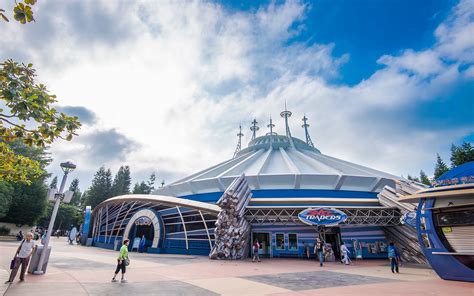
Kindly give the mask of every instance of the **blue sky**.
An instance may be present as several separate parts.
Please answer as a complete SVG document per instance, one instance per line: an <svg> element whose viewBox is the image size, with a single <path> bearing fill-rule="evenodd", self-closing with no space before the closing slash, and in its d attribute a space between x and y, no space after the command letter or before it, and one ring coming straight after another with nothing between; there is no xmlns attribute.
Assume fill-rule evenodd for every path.
<svg viewBox="0 0 474 296"><path fill-rule="evenodd" d="M332 84L355 85L368 78L383 66L377 63L378 58L383 55L398 55L408 48L416 51L429 49L436 44L436 38L433 32L448 17L452 10L459 2L453 0L433 1L389 0L385 1L365 0L346 1L336 0L320 0L309 2L304 18L299 22L295 23L293 27L299 27L300 33L288 40L288 44L297 43L313 44L317 43L334 44L333 54L337 55L350 54L350 59L340 67L338 76L331 79ZM409 127L415 125L421 128L430 129L440 129L451 127L468 126L472 127L474 119L474 84L470 81L464 81L457 84L447 92L439 95L431 100L414 105L399 112L383 115L402 118ZM239 11L256 11L262 6L272 3L283 3L280 1L216 1L230 10ZM453 141L456 145L465 141L473 141L474 133L469 133L464 137ZM448 152L445 148L439 151L442 155L446 156ZM465 63L464 67L473 63Z"/></svg>
<svg viewBox="0 0 474 296"><path fill-rule="evenodd" d="M72 156L79 165L75 173L86 186L101 164L116 170L123 164L131 165L134 180L141 180L152 172L169 182L206 168L231 157L236 143L235 133L240 122L244 126L244 147L250 137L250 122L254 117L265 127L269 117L274 116L277 132L284 133L279 115L286 101L293 115L289 122L294 136L302 138L301 119L304 113L310 118L310 132L315 144L323 153L398 175L417 174L421 168L431 175L437 152L448 162L451 143L474 140L474 115L474 6L473 1L396 1L392 0L316 1L164 1L48 0L35 5L36 23L22 26L13 22L0 27L3 42L0 51L0 59L11 58L36 65L40 79L58 96L60 108L78 115L84 124L79 136L70 143L59 142L52 147L54 161L49 170L58 175L58 163Z"/></svg>

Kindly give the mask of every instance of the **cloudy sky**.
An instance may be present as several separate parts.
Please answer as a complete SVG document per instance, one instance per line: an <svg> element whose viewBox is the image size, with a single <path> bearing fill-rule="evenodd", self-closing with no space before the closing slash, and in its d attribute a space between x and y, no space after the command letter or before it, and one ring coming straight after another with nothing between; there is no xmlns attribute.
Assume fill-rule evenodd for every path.
<svg viewBox="0 0 474 296"><path fill-rule="evenodd" d="M59 175L58 163L67 159L76 160L78 167L73 176L79 177L83 190L88 186L95 171L103 164L115 172L121 164L130 165L135 182L144 179L153 171L167 183L232 157L237 141L236 133L240 122L244 128L244 147L250 138L249 124L255 116L262 127L267 125L269 116L273 116L277 132L284 133L283 122L279 115L286 102L293 115L290 120L293 136L302 137L301 119L304 113L310 118L310 132L315 144L323 153L398 175L417 174L422 168L431 176L437 151L448 162L451 143L474 142L474 1L374 1L190 1L82 1L43 0L35 6L36 23L22 25L12 22L0 25L0 58L34 63L40 81L46 83L50 91L58 96L60 109L66 113L78 115L84 126L72 142L58 142L50 148L54 161L48 170Z"/></svg>

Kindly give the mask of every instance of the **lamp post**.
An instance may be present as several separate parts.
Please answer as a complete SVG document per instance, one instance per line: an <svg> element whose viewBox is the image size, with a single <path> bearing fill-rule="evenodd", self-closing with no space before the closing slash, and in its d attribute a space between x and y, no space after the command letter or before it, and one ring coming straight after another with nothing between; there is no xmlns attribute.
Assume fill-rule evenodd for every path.
<svg viewBox="0 0 474 296"><path fill-rule="evenodd" d="M59 205L64 196L63 192L66 182L68 173L72 172L76 167L76 165L70 161L59 164L64 173L58 193L55 194L55 202L48 229L46 235L45 241L43 247L37 267L37 270L32 273L39 275L44 274L43 267L44 261L48 247L51 234L53 230L54 226L55 219L58 211Z"/></svg>

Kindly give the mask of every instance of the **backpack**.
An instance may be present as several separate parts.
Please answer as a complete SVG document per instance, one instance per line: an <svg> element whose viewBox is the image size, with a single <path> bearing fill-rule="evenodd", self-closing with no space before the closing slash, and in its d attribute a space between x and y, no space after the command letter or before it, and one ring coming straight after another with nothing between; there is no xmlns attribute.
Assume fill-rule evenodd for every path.
<svg viewBox="0 0 474 296"><path fill-rule="evenodd" d="M395 247L390 246L388 249L388 257L391 258L395 258L396 256Z"/></svg>

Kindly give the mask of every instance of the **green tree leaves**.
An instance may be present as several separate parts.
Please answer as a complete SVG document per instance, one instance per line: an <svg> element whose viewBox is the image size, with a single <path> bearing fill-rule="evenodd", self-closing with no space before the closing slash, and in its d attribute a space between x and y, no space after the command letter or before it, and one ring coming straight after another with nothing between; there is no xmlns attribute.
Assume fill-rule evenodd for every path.
<svg viewBox="0 0 474 296"><path fill-rule="evenodd" d="M439 154L437 154L437 160L435 165L434 178L435 179L439 178L439 177L450 169L448 167L441 158Z"/></svg>
<svg viewBox="0 0 474 296"><path fill-rule="evenodd" d="M36 5L37 0L25 0L22 2L17 2L15 1L16 4L13 9L13 13L14 19L22 24L26 24L28 22L35 21L34 17L33 16L32 6ZM9 18L5 15L5 11L4 9L0 9L0 16L5 22L9 22Z"/></svg>
<svg viewBox="0 0 474 296"><path fill-rule="evenodd" d="M453 144L451 147L451 166L454 167L458 166L462 164L470 161L474 161L474 147L470 144L472 143L464 142L461 146L457 146Z"/></svg>
<svg viewBox="0 0 474 296"><path fill-rule="evenodd" d="M72 117L56 111L52 106L56 101L56 96L49 93L44 85L35 83L36 74L31 64L19 64L10 59L0 63L0 99L6 107L0 109L0 140L1 138L0 148L0 179L11 181L28 182L31 177L35 177L38 173L39 164L35 164L33 160L18 155L12 152L6 143L18 140L30 146L44 147L58 139L71 140L81 125L76 117ZM26 128L25 122L29 122Z"/></svg>
<svg viewBox="0 0 474 296"><path fill-rule="evenodd" d="M111 197L112 197L112 178L110 169L106 169L102 166L95 174L90 188L88 190L86 196L86 201L87 205L91 205L92 209L103 201Z"/></svg>
<svg viewBox="0 0 474 296"><path fill-rule="evenodd" d="M127 194L131 193L130 192L131 181L130 170L129 166L121 166L115 176L112 187L112 191L111 195L113 196L117 196Z"/></svg>
<svg viewBox="0 0 474 296"><path fill-rule="evenodd" d="M24 24L28 22L34 21L33 12L30 6L20 2L14 8L14 18L15 20L20 22L20 23ZM29 2L31 1L26 0L25 3Z"/></svg>

